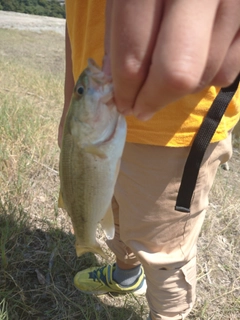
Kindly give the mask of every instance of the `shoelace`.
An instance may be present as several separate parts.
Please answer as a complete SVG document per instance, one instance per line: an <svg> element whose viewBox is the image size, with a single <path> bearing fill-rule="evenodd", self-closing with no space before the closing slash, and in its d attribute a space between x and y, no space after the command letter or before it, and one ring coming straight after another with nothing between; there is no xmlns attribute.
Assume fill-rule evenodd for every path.
<svg viewBox="0 0 240 320"><path fill-rule="evenodd" d="M106 281L106 277L103 272L106 267L105 266L100 268L93 270L95 271L89 272L89 278L92 279L94 280L92 281L97 281L101 280L103 282L107 285Z"/></svg>

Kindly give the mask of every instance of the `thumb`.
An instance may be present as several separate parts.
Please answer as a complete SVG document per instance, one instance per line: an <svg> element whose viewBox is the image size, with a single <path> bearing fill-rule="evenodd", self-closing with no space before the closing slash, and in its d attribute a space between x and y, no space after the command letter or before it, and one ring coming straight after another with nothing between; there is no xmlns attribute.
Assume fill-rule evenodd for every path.
<svg viewBox="0 0 240 320"><path fill-rule="evenodd" d="M102 69L105 74L109 76L111 76L111 68L110 57L107 55L105 55L103 59L103 64Z"/></svg>

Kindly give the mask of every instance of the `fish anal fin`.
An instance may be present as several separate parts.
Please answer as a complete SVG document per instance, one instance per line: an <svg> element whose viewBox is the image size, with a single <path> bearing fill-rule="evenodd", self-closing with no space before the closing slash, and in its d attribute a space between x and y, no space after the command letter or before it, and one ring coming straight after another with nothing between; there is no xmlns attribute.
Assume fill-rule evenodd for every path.
<svg viewBox="0 0 240 320"><path fill-rule="evenodd" d="M100 222L107 238L109 240L113 239L115 234L115 227L114 222L112 209L111 205L110 205L104 217Z"/></svg>

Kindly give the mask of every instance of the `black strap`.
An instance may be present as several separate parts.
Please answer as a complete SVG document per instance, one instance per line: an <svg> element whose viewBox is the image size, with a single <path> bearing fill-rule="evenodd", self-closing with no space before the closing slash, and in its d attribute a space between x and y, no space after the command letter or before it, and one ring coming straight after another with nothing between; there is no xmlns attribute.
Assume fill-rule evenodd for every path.
<svg viewBox="0 0 240 320"><path fill-rule="evenodd" d="M239 84L240 78L240 74L233 83L233 84L226 88L222 88L214 100L205 118L204 119L194 140L189 154L185 165L182 179L178 194L176 203L175 210L183 212L190 212L190 208L192 196L194 191L198 175L202 160L204 156L205 152L224 113L226 109L237 89Z"/></svg>

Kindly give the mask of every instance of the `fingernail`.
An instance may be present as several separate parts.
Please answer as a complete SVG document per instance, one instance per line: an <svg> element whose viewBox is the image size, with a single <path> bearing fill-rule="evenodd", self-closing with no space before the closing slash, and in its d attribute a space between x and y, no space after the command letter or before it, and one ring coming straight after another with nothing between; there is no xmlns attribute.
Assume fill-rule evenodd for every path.
<svg viewBox="0 0 240 320"><path fill-rule="evenodd" d="M128 116L132 114L132 110L126 110L121 113L125 116Z"/></svg>
<svg viewBox="0 0 240 320"><path fill-rule="evenodd" d="M140 114L135 114L135 115L139 120L143 121L147 121L151 119L154 114L152 113L138 113Z"/></svg>
<svg viewBox="0 0 240 320"><path fill-rule="evenodd" d="M130 112L132 111L130 110L125 108L121 108L117 107L118 112L124 115L127 115L129 111Z"/></svg>

